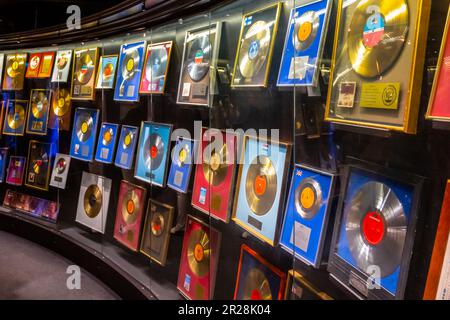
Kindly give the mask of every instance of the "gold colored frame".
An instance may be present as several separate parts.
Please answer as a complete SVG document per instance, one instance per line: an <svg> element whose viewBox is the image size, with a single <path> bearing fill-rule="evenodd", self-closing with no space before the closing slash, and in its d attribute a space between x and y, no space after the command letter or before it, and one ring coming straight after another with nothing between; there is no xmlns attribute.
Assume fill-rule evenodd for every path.
<svg viewBox="0 0 450 320"><path fill-rule="evenodd" d="M29 143L28 154L26 164L26 170L24 170L25 177L24 181L24 185L31 188L44 191L48 191L49 190L49 186L50 176L52 170L51 165L52 167L51 155L53 147L53 143L46 143L35 140L30 140ZM28 175L29 171L30 159L31 148L32 144L45 144L50 146L50 152L48 165L48 169L46 175L45 186L47 187L43 188L39 187L35 185L28 183Z"/></svg>
<svg viewBox="0 0 450 320"><path fill-rule="evenodd" d="M30 98L28 108L27 118L25 131L27 134L44 136L47 135L48 127L48 123L50 111L52 100L53 91L50 89L31 89L30 96ZM34 91L35 92L39 92L42 91L47 92L48 99L49 105L48 103L47 113L45 121L46 123L46 127L47 127L45 132L37 132L29 131L28 128L30 120L31 110L31 103Z"/></svg>
<svg viewBox="0 0 450 320"><path fill-rule="evenodd" d="M0 101L0 139L3 133L2 130L3 129L5 113L5 109L7 104L6 101Z"/></svg>
<svg viewBox="0 0 450 320"><path fill-rule="evenodd" d="M94 87L95 89L106 90L114 89L115 83L116 82L117 70L119 55L117 54L113 54L109 55L103 55L99 57L97 70L96 74ZM114 70L114 74L112 83L112 87L99 87L98 84L98 79L100 74L102 70L102 64L103 58L113 58L111 57L116 57L117 59L116 65Z"/></svg>
<svg viewBox="0 0 450 320"><path fill-rule="evenodd" d="M235 184L233 207L231 220L235 222L239 226L246 231L257 238L267 243L273 247L277 244L279 236L279 225L283 215L284 197L286 192L287 182L286 180L289 169L289 165L291 157L291 150L292 144L280 141L274 144L270 139L265 139L253 136L245 135L243 139L241 151L241 157L239 165L238 175ZM263 235L250 228L243 222L236 217L238 201L241 190L240 186L242 178L242 173L245 161L245 151L247 147L247 141L250 139L256 139L259 143L264 142L272 145L276 144L280 146L283 145L286 147L286 155L283 173L283 177L280 177L282 182L280 185L280 201L276 219L276 225L274 237L274 242Z"/></svg>
<svg viewBox="0 0 450 320"><path fill-rule="evenodd" d="M27 124L27 122L25 119L29 118L28 117L28 100L22 100L10 99L12 100L7 100L7 102L5 106L5 112L3 122L3 133L4 135L15 136L24 136L25 128ZM6 117L7 113L6 112L10 101L14 103L14 107L16 103L16 102L23 103L25 106L25 116L23 127L23 131L19 133L17 133L5 132L5 130L6 124L5 126Z"/></svg>
<svg viewBox="0 0 450 320"><path fill-rule="evenodd" d="M144 224L142 230L142 234L140 239L139 252L146 256L160 265L164 267L166 264L167 259L168 249L170 242L171 235L170 230L172 227L174 212L174 207L171 206L152 199L150 198L147 205L147 209L145 213L145 217ZM145 234L149 231L148 228L148 224L151 214L151 204L153 203L168 210L169 220L167 223L168 229L168 237L163 246L163 250L164 254L162 255L160 261L148 253L144 251L143 247Z"/></svg>
<svg viewBox="0 0 450 320"><path fill-rule="evenodd" d="M170 65L174 43L173 41L164 41L166 42L162 42L147 44L144 54L145 56L143 67L143 69L145 69L147 64L149 49L153 47L169 44L170 44L170 48L168 56L168 60L164 74L164 84L161 92L156 91L152 90L148 91L142 91L141 88L142 80L145 75L145 70L142 70L138 93L140 94L147 95L162 95L165 93L167 81L168 73L170 66Z"/></svg>
<svg viewBox="0 0 450 320"><path fill-rule="evenodd" d="M280 19L281 14L282 2L279 2L247 13L243 15L241 23L241 28L235 58L232 77L231 80L231 88L243 88L247 87L260 88L258 87L266 88L268 87L268 83L273 54L274 47L279 25ZM241 85L243 84L236 85L234 84L235 76L237 68L238 61L241 44L244 31L244 25L246 17L263 11L277 6L277 11L272 36L267 63L265 70L264 82L262 85L258 84L254 85Z"/></svg>
<svg viewBox="0 0 450 320"><path fill-rule="evenodd" d="M86 51L95 50L95 55L94 60L93 58L95 64L94 68L94 72L95 76L97 73L98 68L99 52L99 48L97 47L89 47L87 48L77 48L73 50L72 59L71 85L70 96L71 94L71 100L80 101L90 101L95 100L95 94L96 90L95 85L96 76L94 78L94 82L92 86L92 94L88 97L74 97L73 92L74 85L75 67L77 59L76 54L80 51Z"/></svg>
<svg viewBox="0 0 450 320"><path fill-rule="evenodd" d="M442 40L437 66L430 95L429 103L425 117L428 120L433 120L437 121L450 122L450 113L448 117L432 116L431 114L434 103L437 90L439 77L441 72L446 45L448 41L450 18L450 5L448 11Z"/></svg>
<svg viewBox="0 0 450 320"><path fill-rule="evenodd" d="M289 300L290 295L291 291L290 290L291 286L294 281L294 280L299 282L308 290L322 300L334 300L333 298L326 293L322 291L320 291L312 284L300 273L292 269L288 271L288 273L284 298L285 300Z"/></svg>
<svg viewBox="0 0 450 320"><path fill-rule="evenodd" d="M417 0L416 8L417 14L417 19L414 24L415 28L414 39L415 39L414 46L413 55L411 59L409 82L407 89L409 93L404 104L405 108L405 112L402 125L401 126L372 123L367 121L347 120L330 117L330 110L331 98L333 89L334 73L336 65L337 51L341 26L343 18L343 8L344 0L339 0L336 27L334 41L327 100L325 114L325 121L350 125L367 127L377 129L402 132L410 134L417 134L417 127L418 115L420 106L423 71L425 63L426 46L425 45L427 38L431 6L431 0Z"/></svg>

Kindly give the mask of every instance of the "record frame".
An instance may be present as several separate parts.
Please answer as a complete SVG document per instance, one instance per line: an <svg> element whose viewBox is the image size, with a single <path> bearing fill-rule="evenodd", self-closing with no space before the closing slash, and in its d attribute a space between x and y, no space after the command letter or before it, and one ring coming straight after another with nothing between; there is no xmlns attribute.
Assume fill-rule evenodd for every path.
<svg viewBox="0 0 450 320"><path fill-rule="evenodd" d="M3 91L18 91L23 90L26 70L26 66L28 55L27 53L17 53L6 54L5 61L7 63L9 59L20 58L24 60L24 67L23 72L19 75L17 83L15 85L13 79L8 76L7 71L8 70L4 70L2 86ZM9 83L12 82L14 83Z"/></svg>
<svg viewBox="0 0 450 320"><path fill-rule="evenodd" d="M135 150L138 143L139 138L139 128L134 126L122 125L121 128L121 132L119 138L115 157L114 162L115 166L124 169L128 170L131 169L134 163ZM121 163L121 159L119 158L123 153L125 151L121 145L123 145L123 142L126 137L124 134L127 129L130 131L134 131L135 138L132 142L133 144L127 156L132 158L130 159L127 158L127 163L128 161L129 165L122 165Z"/></svg>
<svg viewBox="0 0 450 320"><path fill-rule="evenodd" d="M375 164L366 162L355 158L349 158L347 163L343 170L338 207L336 213L328 265L327 269L330 274L331 278L359 299L380 300L399 300L403 299L408 278L409 266L413 250L421 195L424 182L424 178L413 174L402 172ZM351 176L354 171L369 178L374 177L388 181L390 183L395 183L400 186L410 188L411 202L407 224L407 228L405 240L403 247L401 261L397 269L400 268L396 283L396 290L395 294L390 293L383 285L381 281L387 277L381 278L378 290L370 290L368 286L373 280L365 273L353 266L338 255L337 251L344 215L344 208Z"/></svg>
<svg viewBox="0 0 450 320"><path fill-rule="evenodd" d="M145 60L143 66L139 88L139 94L150 94L161 95L165 94L166 87L169 69L171 64L172 53L174 42L172 41L165 41L163 42L153 43L147 44L145 55ZM167 51L167 47L169 47L168 51L168 55L166 67L164 73L164 79L163 84L160 90L146 90L142 87L144 83L144 79L146 76L146 68L148 60L151 54L153 49L157 47L162 47L160 46L165 46Z"/></svg>
<svg viewBox="0 0 450 320"><path fill-rule="evenodd" d="M27 126L28 108L28 100L18 100L10 99L12 100L7 100L7 102L5 108L3 126L3 133L4 135L17 136L24 136L25 130L26 124ZM22 106L24 109L25 113L23 123L20 130L16 131L10 131L9 127L6 122L7 122L7 118L8 112L10 107L15 107L16 103L22 104ZM10 103L14 104L11 106Z"/></svg>
<svg viewBox="0 0 450 320"><path fill-rule="evenodd" d="M171 137L173 125L169 124L159 123L151 121L143 121L141 125L138 143L137 150L135 157L135 166L134 177L139 180L147 183L151 185L157 186L163 188L166 186L167 170L168 165L170 156ZM143 148L145 144L145 139L149 138L155 127L160 128L167 130L167 141L163 141L167 144L164 147L164 152L162 162L158 168L145 173L149 175L157 173L158 177L155 179L151 177L147 178L142 175L141 162L141 153ZM147 134L146 127L149 127L149 134L145 135Z"/></svg>
<svg viewBox="0 0 450 320"><path fill-rule="evenodd" d="M433 250L424 293L423 298L425 300L450 300L450 293L444 289L448 286L449 277L448 277L450 270L449 271L450 249L450 180L447 180L445 191L437 232L435 238Z"/></svg>
<svg viewBox="0 0 450 320"><path fill-rule="evenodd" d="M56 89L52 90L52 97L51 104L49 108L48 128L52 129L56 129L59 131L70 131L71 118L72 114L72 98L70 95L70 89L66 87L60 87L59 85ZM64 115L60 116L56 115L54 111L54 105L58 106L58 103L60 99L59 93L63 90L67 92L69 96L70 100L67 111Z"/></svg>
<svg viewBox="0 0 450 320"><path fill-rule="evenodd" d="M115 154L118 138L118 134L120 125L115 123L102 122L101 124L96 147L95 158L94 156L95 161L103 163L110 164L113 162ZM108 149L110 153L106 158L110 158L109 159L102 159L102 150L100 149L101 145L102 134L104 129L108 130L108 128L112 130L113 132L113 137L111 142L111 146Z"/></svg>
<svg viewBox="0 0 450 320"><path fill-rule="evenodd" d="M104 55L100 56L99 61L99 67L97 71L95 82L95 89L114 89L115 82L117 74L117 68L119 56L118 54L113 54L109 55ZM102 85L101 82L99 84L100 75L102 72L104 68L104 59L112 59L111 63L113 64L113 68L114 68L111 82L111 85L107 86Z"/></svg>
<svg viewBox="0 0 450 320"><path fill-rule="evenodd" d="M436 71L434 77L428 105L425 117L428 120L445 122L450 123L450 108L447 116L439 116L433 115L433 108L436 101L439 85L440 87L440 82L446 79L440 79L443 70L442 66L444 63L444 57L446 53L447 49L450 45L449 31L450 27L450 6L448 10L442 41L440 47L439 58L438 56Z"/></svg>
<svg viewBox="0 0 450 320"><path fill-rule="evenodd" d="M283 48L283 51L277 81L277 87L317 87L318 83L320 70L319 69L320 63L323 59L323 55L326 37L325 35L328 31L329 22L334 0L313 0L308 3L300 4L291 9L287 32ZM296 78L290 79L293 83L285 83L281 82L281 77L283 72L282 68L286 57L288 43L292 41L290 37L295 31L295 22L293 22L294 17L297 12L301 13L301 12L305 13L309 11L308 8L315 5L319 5L321 2L325 2L325 9L324 16L318 41L318 46L315 58L313 77L310 82L299 83L300 79ZM292 57L301 57L296 55L295 48ZM311 56L307 57L311 59ZM305 50L299 51L304 52Z"/></svg>
<svg viewBox="0 0 450 320"><path fill-rule="evenodd" d="M52 98L53 91L50 89L31 89L30 96L28 111L26 129L26 134L39 135L43 136L47 135L49 115L51 110ZM47 99L48 103L46 112L45 113L45 118L41 120L43 121L42 129L40 130L32 130L32 126L31 122L33 117L34 121L39 121L40 119L34 117L32 110L32 101L33 95L36 91L36 93L43 92L45 92Z"/></svg>
<svg viewBox="0 0 450 320"><path fill-rule="evenodd" d="M189 185L191 180L192 170L195 163L195 155L197 154L198 146L198 141L193 139L185 138L180 136L178 137L174 147L172 148L171 157L171 164L169 170L167 181L167 186L172 189L178 192L185 193L185 195L188 191ZM173 154L177 145L183 141L189 141L191 147L191 151L189 156L191 160L191 163L187 165L187 167L184 171L178 168L173 160L174 155ZM183 175L182 177L181 186L176 185L177 175L179 171Z"/></svg>
<svg viewBox="0 0 450 320"><path fill-rule="evenodd" d="M279 289L277 293L276 299L272 296L273 300L283 300L285 294L286 286L286 274L275 266L270 263L254 250L245 244L242 244L240 250L240 255L236 280L234 293L233 300L237 300L239 292L240 278L242 270L244 259L244 254L248 254L251 258L256 260L260 264L264 267L270 270L274 275L278 277L279 283Z"/></svg>
<svg viewBox="0 0 450 320"><path fill-rule="evenodd" d="M331 212L333 206L337 176L333 173L315 168L302 164L295 164L292 176L286 205L284 215L279 244L286 251L304 263L317 269L321 267L324 252L324 248ZM302 182L307 180L313 176L314 182L320 185L322 202L313 217L309 218L303 218L297 210L294 202L295 194L294 185L300 186ZM295 231L295 224L298 223L306 228L309 228L310 232L308 239L307 250L305 251L297 247L295 243L285 243L284 238L287 228L288 218L293 224L288 228L292 230L290 238ZM311 237L315 232L317 237L317 243L315 243L314 258L308 257L311 252L311 243L314 239ZM329 180L328 190L324 190L325 181L318 182L316 176L321 176L325 179ZM309 174L306 178L300 178L296 179L297 173L305 171ZM293 209L292 213L293 217L289 217L288 209L289 211L292 205ZM319 219L322 214L321 220L315 222L320 224L317 227L314 223L317 217ZM316 228L319 229L314 232Z"/></svg>
<svg viewBox="0 0 450 320"><path fill-rule="evenodd" d="M139 90L141 81L141 77L143 69L146 50L147 41L143 40L144 41L139 41L122 44L120 47L117 71L114 92L114 101L125 102L138 102L140 97L139 96ZM130 80L125 79L119 70L123 68L122 67L124 62L124 50L128 50L130 48L136 48L139 55L140 60L136 72L135 76ZM125 91L125 81L131 81L134 85L134 92L131 96L127 94L121 95L120 92L122 85L119 85L120 81L124 86Z"/></svg>
<svg viewBox="0 0 450 320"><path fill-rule="evenodd" d="M67 179L70 168L71 157L69 155L58 153L55 154L53 168L50 180L50 186L52 186L61 189L66 189L66 187ZM56 166L57 162L60 158L61 159L65 160L66 164L66 168L65 168L64 172L60 173L57 172L57 168Z"/></svg>
<svg viewBox="0 0 450 320"><path fill-rule="evenodd" d="M20 156L12 156L12 154L9 158L9 161L6 173L6 178L5 180L7 184L15 186L21 186L23 183L25 173L26 169L27 161L26 157ZM15 182L11 181L10 172L11 168L12 170L11 163L14 160L20 162L21 164L22 169L20 173L20 179L19 177L20 182Z"/></svg>
<svg viewBox="0 0 450 320"><path fill-rule="evenodd" d="M164 267L166 264L171 235L170 229L171 229L173 222L173 218L175 210L172 206L157 201L153 199L149 198L146 211L141 240L139 250L142 254L146 256L160 265ZM165 238L163 241L162 253L160 257L157 257L150 252L147 252L144 247L145 239L147 235L152 233L148 229L150 225L150 221L152 214L151 207L152 203L167 210L168 214L168 220L166 224L167 229L165 234Z"/></svg>
<svg viewBox="0 0 450 320"><path fill-rule="evenodd" d="M290 300L291 294L296 294L296 298L300 300L335 300L326 293L322 291L320 291L311 283L299 272L293 269L288 271L287 276L286 289L285 293L284 300ZM294 291L293 286L298 282L297 286L301 287L301 291L302 296L298 296ZM303 297L305 290L311 298Z"/></svg>
<svg viewBox="0 0 450 320"><path fill-rule="evenodd" d="M42 61L42 52L33 52L35 53L30 53L28 59L27 66L25 74L25 78L31 79L38 78L38 76L40 68ZM38 58L38 64L35 69L34 67L32 70L32 65L31 63L34 58Z"/></svg>
<svg viewBox="0 0 450 320"><path fill-rule="evenodd" d="M248 232L260 240L267 243L273 247L275 247L278 242L279 235L281 226L280 225L282 218L284 207L284 195L286 194L287 180L287 174L289 170L289 164L291 160L291 151L292 145L281 141L277 142L273 142L268 139L245 135L243 138L240 163L236 183L233 209L232 214L232 220L244 230ZM280 184L275 194L274 204L277 204L277 198L279 199L278 206L276 210L272 206L268 212L261 217L272 215L274 225L272 231L270 230L263 232L261 222L261 229L258 231L256 227L250 225L248 221L251 217L255 220L251 215L256 215L248 208L248 213L246 217L247 222L241 219L238 212L240 204L239 200L241 191L243 193L242 197L245 199L245 185L243 188L242 181L246 178L243 177L244 167L248 168L251 164L246 162L246 154L249 143L249 140L255 140L259 150L261 148L260 143L271 147L276 146L278 150L285 149L285 153L284 160L277 162L283 168L281 171L282 175L279 180ZM271 236L264 235L263 233L271 233ZM280 156L279 151L276 155ZM272 156L272 151L270 151L270 155ZM254 156L260 156L260 154Z"/></svg>
<svg viewBox="0 0 450 320"><path fill-rule="evenodd" d="M49 191L49 183L51 171L53 156L53 147L54 147L53 143L46 143L35 140L30 140L29 143L27 162L26 174L25 181L24 185L30 188L45 191ZM43 187L38 186L30 181L30 176L29 176L31 168L31 154L33 145L39 145L46 146L46 150L48 153L48 160L46 168L45 166L46 173L44 185Z"/></svg>
<svg viewBox="0 0 450 320"><path fill-rule="evenodd" d="M7 147L3 147L1 148L0 149L0 183L6 182L5 181L6 169L8 164L7 159L8 161L9 148Z"/></svg>
<svg viewBox="0 0 450 320"><path fill-rule="evenodd" d="M3 71L4 67L5 55L4 53L0 53L0 88L2 88L3 80Z"/></svg>
<svg viewBox="0 0 450 320"><path fill-rule="evenodd" d="M48 78L52 75L53 68L54 64L55 56L55 52L53 51L48 51L46 52L42 52L41 58L41 62L39 68L39 70L37 78L41 79ZM43 70L45 59L50 59L50 60L48 68L50 68L47 71Z"/></svg>
<svg viewBox="0 0 450 320"><path fill-rule="evenodd" d="M373 120L374 113L369 113L366 117L371 117L372 120L354 119L346 119L342 117L332 115L332 105L335 77L335 73L337 69L337 58L339 54L338 49L340 46L340 36L346 19L349 19L343 10L344 0L339 0L337 11L337 18L331 63L330 75L326 106L325 111L325 121L352 127L359 127L384 131L391 131L409 134L416 134L421 95L420 94L422 86L422 73L425 62L425 47L420 43L426 43L431 4L431 0L419 0L412 7L410 0L409 12L414 8L417 19L411 22L408 29L414 28L413 32L409 29L407 38L411 37L414 41L411 61L408 61L409 69L407 78L409 83L399 82L399 86L404 85L402 92L406 92L406 100L398 104L397 111L404 110L403 119L397 118L402 122L382 123L380 119L378 122ZM382 84L387 81L385 78L383 83L376 81L361 81L362 78L357 74L360 84ZM389 119L386 114L383 116L377 116L381 119ZM396 62L398 62L404 58L400 54ZM376 109L374 108L363 108L358 105L358 108L367 109ZM387 111L384 109L380 108L379 110ZM394 93L398 96L402 94ZM399 102L403 97L399 97Z"/></svg>
<svg viewBox="0 0 450 320"><path fill-rule="evenodd" d="M189 30L186 31L184 40L182 61L177 94L177 104L199 106L205 106L210 107L212 106L213 96L218 93L217 80L216 76L217 70L217 65L219 57L220 46L222 34L222 22L216 21L207 25ZM199 37L199 35L207 34L210 39L213 31L216 34L211 56L211 61L207 75L208 79L207 84L208 89L206 95L206 99L194 99L191 95L191 86L194 80L187 82L183 82L183 78L190 76L185 73L187 67L186 64L187 47L190 34L194 38L190 41L193 41ZM182 97L184 96L184 85L189 82L189 92L187 101L182 101ZM204 81L206 79L203 79L198 82ZM200 100L194 102L191 100Z"/></svg>
<svg viewBox="0 0 450 320"><path fill-rule="evenodd" d="M75 113L74 119L74 123L71 138L70 151L69 153L72 158L77 159L82 161L93 162L95 154L97 135L100 110L96 109L84 108L76 108ZM92 133L88 140L85 142L79 141L76 132L76 122L81 112L86 112L90 114L94 121ZM86 156L78 155L76 153L77 145L79 149L80 148L86 145L89 149Z"/></svg>
<svg viewBox="0 0 450 320"><path fill-rule="evenodd" d="M90 101L95 100L95 81L98 67L99 49L98 47L90 47L88 48L78 48L73 50L72 65L72 76L70 96L71 96L71 100L78 101ZM93 73L87 84L77 84L76 76L77 59L77 55L83 54L85 52L90 52L94 53L93 61L94 67ZM90 93L89 95L82 95L81 90L85 87L89 89ZM74 88L76 85L80 85L80 93L74 96Z"/></svg>
<svg viewBox="0 0 450 320"><path fill-rule="evenodd" d="M283 2L277 2L263 7L244 14L242 17L241 24L240 32L234 64L230 87L233 88L268 88L268 82L272 64L273 54L275 44L279 26ZM265 68L264 73L264 78L262 83L250 84L235 84L235 77L237 72L240 53L241 48L245 29L246 25L246 19L250 16L260 13L264 11L275 7L277 11L274 22L274 26L271 35L272 36L268 54Z"/></svg>
<svg viewBox="0 0 450 320"><path fill-rule="evenodd" d="M73 56L73 52L72 48L67 50L58 50L56 53L54 63L53 70L51 78L51 83L66 83L68 82L68 78L71 70ZM68 57L67 65L60 71L62 74L62 80L58 79L58 69L56 65L58 61L59 60L57 59L66 54L70 57Z"/></svg>

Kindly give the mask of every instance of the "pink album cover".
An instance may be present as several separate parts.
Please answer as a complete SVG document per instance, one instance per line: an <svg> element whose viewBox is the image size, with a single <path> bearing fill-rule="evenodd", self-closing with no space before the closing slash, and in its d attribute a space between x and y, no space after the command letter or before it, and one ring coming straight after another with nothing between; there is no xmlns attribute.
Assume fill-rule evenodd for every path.
<svg viewBox="0 0 450 320"><path fill-rule="evenodd" d="M9 165L7 170L7 174L6 183L10 184L11 185L22 185L23 181L24 174L26 162L26 158L25 157L15 156L11 156L10 159Z"/></svg>
<svg viewBox="0 0 450 320"><path fill-rule="evenodd" d="M114 238L123 245L134 251L138 251L143 212L146 195L146 189L132 184L123 180L120 185L119 197L117 207L114 231Z"/></svg>
<svg viewBox="0 0 450 320"><path fill-rule="evenodd" d="M192 205L201 211L217 219L228 223L229 221L233 193L233 189L236 166L236 154L237 138L235 134L227 133L214 129L209 129L204 128L202 133L203 137L201 144L201 148L198 148L198 153L194 181L192 196ZM217 132L222 133L223 146L217 150L205 150L210 144Z"/></svg>
<svg viewBox="0 0 450 320"><path fill-rule="evenodd" d="M219 256L221 236L219 232L200 221L190 216L189 215L186 224L186 228L183 239L183 245L177 284L178 289L182 295L191 300L208 300L213 298L217 265Z"/></svg>

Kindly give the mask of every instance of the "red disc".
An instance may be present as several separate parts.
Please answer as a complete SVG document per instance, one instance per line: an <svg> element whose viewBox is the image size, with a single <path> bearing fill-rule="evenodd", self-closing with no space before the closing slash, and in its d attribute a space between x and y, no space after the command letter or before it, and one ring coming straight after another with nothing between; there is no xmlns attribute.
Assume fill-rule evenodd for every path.
<svg viewBox="0 0 450 320"><path fill-rule="evenodd" d="M383 240L385 232L385 225L382 217L379 213L375 212L370 212L366 214L363 220L362 226L363 234L365 238L368 243L375 246L379 244Z"/></svg>
<svg viewBox="0 0 450 320"><path fill-rule="evenodd" d="M158 150L156 146L152 146L150 152L151 157L152 159L156 158L158 154Z"/></svg>
<svg viewBox="0 0 450 320"><path fill-rule="evenodd" d="M254 187L254 188L256 195L261 196L266 193L267 183L265 176L258 176L255 178Z"/></svg>
<svg viewBox="0 0 450 320"><path fill-rule="evenodd" d="M261 293L260 294L259 290L255 289L251 292L251 300L262 300Z"/></svg>

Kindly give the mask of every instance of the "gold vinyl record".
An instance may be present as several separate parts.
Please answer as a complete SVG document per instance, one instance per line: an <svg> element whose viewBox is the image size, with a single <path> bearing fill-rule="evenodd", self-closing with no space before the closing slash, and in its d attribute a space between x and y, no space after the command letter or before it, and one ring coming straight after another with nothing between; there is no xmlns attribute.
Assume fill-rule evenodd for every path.
<svg viewBox="0 0 450 320"><path fill-rule="evenodd" d="M86 113L80 113L78 117L77 116L76 129L76 134L80 142L86 142L90 137L92 133L94 124L93 119L90 114L85 112Z"/></svg>
<svg viewBox="0 0 450 320"><path fill-rule="evenodd" d="M188 263L190 268L193 273L199 277L202 277L209 273L210 267L210 242L208 234L199 229L192 232L189 238L188 243L187 253Z"/></svg>
<svg viewBox="0 0 450 320"><path fill-rule="evenodd" d="M203 159L203 164L202 164L204 176L210 185L217 186L221 184L225 179L227 175L228 171L227 159L229 159L229 156L226 143L224 144L219 152L213 151L209 158Z"/></svg>
<svg viewBox="0 0 450 320"><path fill-rule="evenodd" d="M364 272L371 266L378 266L380 271L380 277L383 278L393 273L400 267L402 259L407 230L407 220L403 206L394 191L385 184L377 182L368 182L357 190L345 208L345 229L350 251L359 268Z"/></svg>
<svg viewBox="0 0 450 320"><path fill-rule="evenodd" d="M376 0L359 1L353 16L348 31L348 53L350 61L354 71L362 77L371 78L383 75L388 69L394 65L401 53L405 44L409 27L409 8L406 0L392 0L388 1Z"/></svg>
<svg viewBox="0 0 450 320"><path fill-rule="evenodd" d="M124 197L122 203L122 215L124 220L127 225L130 225L134 223L137 219L137 214L139 211L139 198L135 191L133 190L129 190Z"/></svg>
<svg viewBox="0 0 450 320"><path fill-rule="evenodd" d="M19 104L15 104L13 109L8 111L10 111L7 116L7 120L8 126L9 128L14 130L19 128L23 126L24 125L25 117L25 110L23 106Z"/></svg>
<svg viewBox="0 0 450 320"><path fill-rule="evenodd" d="M8 60L6 64L6 72L8 76L12 79L14 79L20 75L24 73L25 68L26 58L24 57L18 57L17 55L13 58Z"/></svg>
<svg viewBox="0 0 450 320"><path fill-rule="evenodd" d="M157 237L161 236L164 230L165 222L164 216L160 214L161 213L155 211L153 214L151 221L151 231L154 236Z"/></svg>
<svg viewBox="0 0 450 320"><path fill-rule="evenodd" d="M41 91L35 91L31 99L31 111L33 115L36 119L40 119L44 114L48 108L48 98L45 92Z"/></svg>
<svg viewBox="0 0 450 320"><path fill-rule="evenodd" d="M78 67L75 71L75 77L78 82L83 85L87 84L93 76L95 67L95 62L89 53L90 52L85 52L81 54L81 55L78 59L77 63L77 67Z"/></svg>
<svg viewBox="0 0 450 320"><path fill-rule="evenodd" d="M133 78L138 70L140 59L139 53L136 47L135 49L129 50L127 51L123 60L121 73L122 72L123 80L129 80Z"/></svg>
<svg viewBox="0 0 450 320"><path fill-rule="evenodd" d="M270 287L268 280L263 272L256 268L252 268L248 273L245 280L244 286L243 299L246 300L271 300L273 299Z"/></svg>
<svg viewBox="0 0 450 320"><path fill-rule="evenodd" d="M312 219L316 215L319 210L323 200L321 188L319 183L315 180L311 178L307 178L300 183L295 191L295 206L298 214L304 219Z"/></svg>
<svg viewBox="0 0 450 320"><path fill-rule="evenodd" d="M272 207L274 203L277 191L277 177L275 169L271 160L266 156L259 156L253 160L248 170L245 184L246 198L251 211L255 214L261 216L266 214Z"/></svg>
<svg viewBox="0 0 450 320"><path fill-rule="evenodd" d="M65 115L69 110L71 105L71 99L69 90L62 88L57 88L54 97L52 101L52 108L53 112L56 116L61 117Z"/></svg>
<svg viewBox="0 0 450 320"><path fill-rule="evenodd" d="M100 189L97 185L90 185L86 190L84 196L84 210L86 214L89 218L95 218L100 212L102 205L102 193Z"/></svg>
<svg viewBox="0 0 450 320"><path fill-rule="evenodd" d="M309 11L304 13L299 17L295 21L295 25L293 37L293 41L294 47L296 51L303 51L310 47L314 41L317 35L320 24L320 20L318 14L314 11Z"/></svg>
<svg viewBox="0 0 450 320"><path fill-rule="evenodd" d="M241 74L246 78L251 78L260 71L268 57L270 49L271 37L270 25L263 21L256 21L249 29L242 40L241 47L239 54L239 66Z"/></svg>

